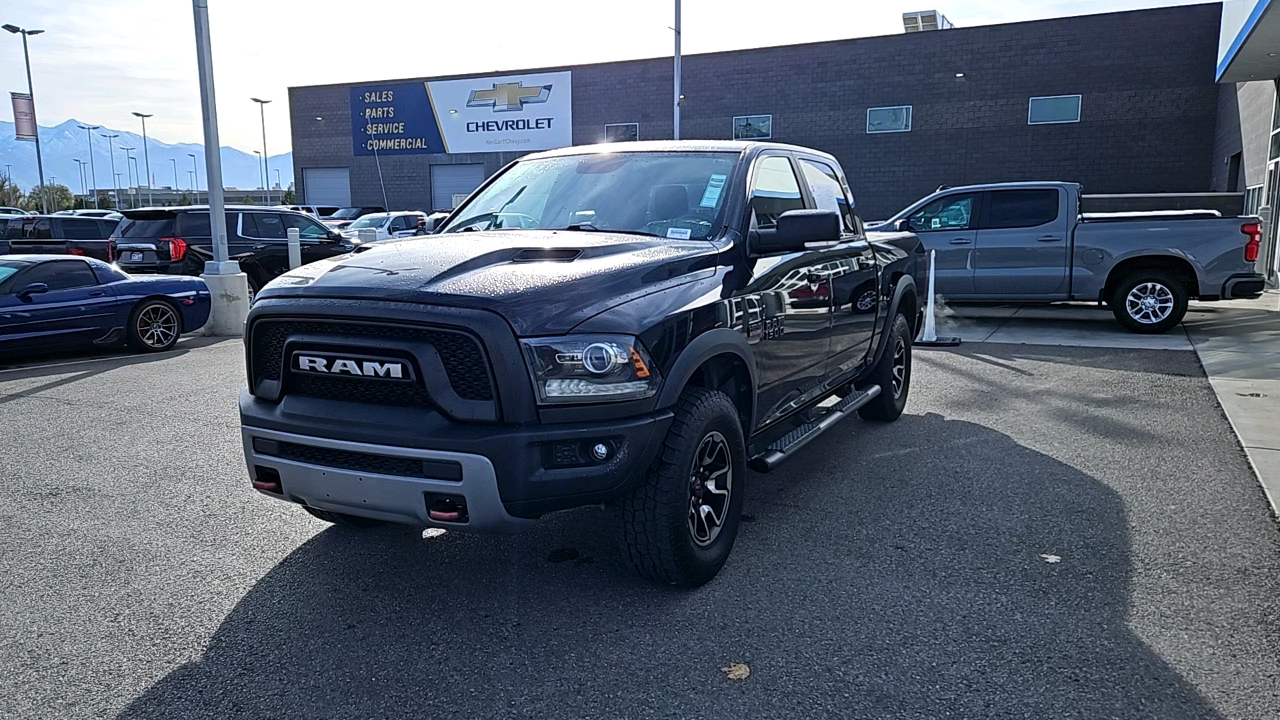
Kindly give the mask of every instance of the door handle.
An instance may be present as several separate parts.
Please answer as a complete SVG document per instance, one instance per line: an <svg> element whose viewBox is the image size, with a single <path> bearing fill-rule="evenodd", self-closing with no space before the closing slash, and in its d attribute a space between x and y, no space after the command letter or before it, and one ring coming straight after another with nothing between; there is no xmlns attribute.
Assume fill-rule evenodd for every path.
<svg viewBox="0 0 1280 720"><path fill-rule="evenodd" d="M96 290L98 291L91 291L87 294L91 297L100 297L104 295L104 291Z"/></svg>
<svg viewBox="0 0 1280 720"><path fill-rule="evenodd" d="M1056 242L1061 240L1061 238L1057 236L1043 236L1037 239L1040 242Z"/></svg>
<svg viewBox="0 0 1280 720"><path fill-rule="evenodd" d="M950 244L955 245L966 245L972 243L972 239L962 238L956 238L952 240L951 239Z"/></svg>

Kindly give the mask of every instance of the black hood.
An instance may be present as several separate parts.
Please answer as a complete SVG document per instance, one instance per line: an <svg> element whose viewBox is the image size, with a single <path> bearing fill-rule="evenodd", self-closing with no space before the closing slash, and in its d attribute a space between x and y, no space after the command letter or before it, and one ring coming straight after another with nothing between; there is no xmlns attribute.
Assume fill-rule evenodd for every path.
<svg viewBox="0 0 1280 720"><path fill-rule="evenodd" d="M302 266L276 279L261 292L259 298L312 297L389 300L488 309L502 314L520 336L565 333L586 319L619 304L672 285L692 280L696 271L714 267L718 250L714 243L602 232L568 231L504 230L421 236L377 243L348 254Z"/></svg>

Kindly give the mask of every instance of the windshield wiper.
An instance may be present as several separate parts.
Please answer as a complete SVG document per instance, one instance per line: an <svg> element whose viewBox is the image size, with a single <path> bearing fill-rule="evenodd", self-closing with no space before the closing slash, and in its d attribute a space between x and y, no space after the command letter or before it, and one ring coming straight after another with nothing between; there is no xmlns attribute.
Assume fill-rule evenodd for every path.
<svg viewBox="0 0 1280 720"><path fill-rule="evenodd" d="M649 237L661 237L656 234L637 230L615 229L602 229L590 223L575 223L562 228L552 228L556 230L573 231L598 232L605 232L619 234L639 235Z"/></svg>

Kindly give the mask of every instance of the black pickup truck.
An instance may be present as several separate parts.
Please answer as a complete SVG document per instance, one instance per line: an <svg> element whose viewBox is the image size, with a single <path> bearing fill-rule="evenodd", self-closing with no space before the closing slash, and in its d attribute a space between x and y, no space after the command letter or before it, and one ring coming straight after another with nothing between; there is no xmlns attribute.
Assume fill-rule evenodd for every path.
<svg viewBox="0 0 1280 720"><path fill-rule="evenodd" d="M767 472L845 416L892 422L906 406L925 261L914 233L866 234L840 167L829 154L770 142L641 142L570 148L525 156L487 181L431 235L385 242L287 272L261 291L245 323L248 386L239 396L244 449L254 489L340 525L359 526L388 522L476 531L517 531L548 512L601 503L614 506L626 555L641 575L688 587L711 580L727 559L738 530L748 468Z"/></svg>

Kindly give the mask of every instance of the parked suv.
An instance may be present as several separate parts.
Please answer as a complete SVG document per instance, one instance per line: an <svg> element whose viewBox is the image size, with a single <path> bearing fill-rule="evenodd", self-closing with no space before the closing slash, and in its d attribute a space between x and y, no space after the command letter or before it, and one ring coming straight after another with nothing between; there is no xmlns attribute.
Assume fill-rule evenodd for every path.
<svg viewBox="0 0 1280 720"><path fill-rule="evenodd" d="M492 178L456 210L431 240L390 240L291 271L263 290L246 320L248 387L239 397L244 449L254 489L336 524L360 527L384 521L483 532L520 530L548 512L604 503L614 506L626 556L641 574L665 583L694 586L710 580L727 560L739 526L748 467L768 472L845 417L892 422L905 410L911 378L911 344L921 318L917 289L925 281L922 245L913 233L867 234L839 164L825 153L782 144L696 141L575 147L524 156Z"/></svg>
<svg viewBox="0 0 1280 720"><path fill-rule="evenodd" d="M87 217L71 215L25 215L0 220L0 252L18 254L65 254L85 256L109 262L108 241L118 224L118 219Z"/></svg>
<svg viewBox="0 0 1280 720"><path fill-rule="evenodd" d="M212 245L208 206L190 206L171 208L150 208L122 211L125 219L111 240L113 257L120 268L131 273L152 273L198 275L203 273L205 261L212 260ZM305 214L287 210L249 206L227 206L226 211L228 254L247 274L251 292L256 292L288 269L287 229L296 228L300 231L303 263L349 252L355 247L339 235Z"/></svg>

